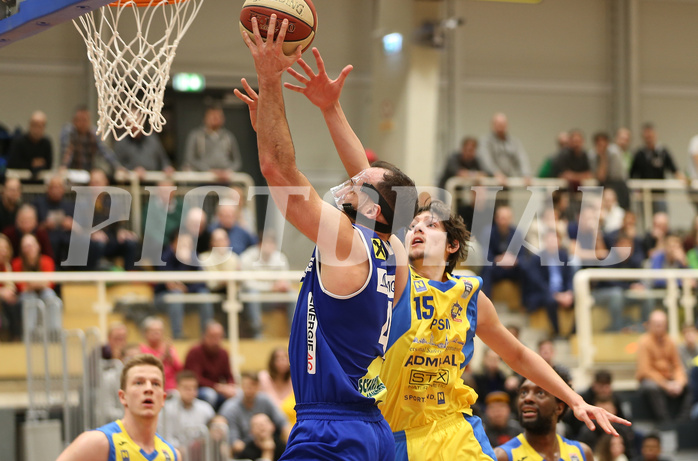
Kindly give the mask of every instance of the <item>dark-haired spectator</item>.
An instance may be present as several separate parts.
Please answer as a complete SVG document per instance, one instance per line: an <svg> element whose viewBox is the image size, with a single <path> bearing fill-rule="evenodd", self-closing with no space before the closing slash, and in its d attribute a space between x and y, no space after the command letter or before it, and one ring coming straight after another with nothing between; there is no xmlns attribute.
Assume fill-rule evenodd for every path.
<svg viewBox="0 0 698 461"><path fill-rule="evenodd" d="M507 178L514 177L530 178L531 174L528 156L520 140L509 133L507 116L502 113L495 113L491 121L491 132L482 138L479 148L479 157L484 168L497 178L501 184L506 184Z"/></svg>
<svg viewBox="0 0 698 461"><path fill-rule="evenodd" d="M102 346L101 351L101 358L104 360L122 360L121 354L123 349L126 345L128 337L128 328L124 323L118 322L114 322L109 326L107 334L107 343Z"/></svg>
<svg viewBox="0 0 698 461"><path fill-rule="evenodd" d="M267 369L259 371L260 390L270 397L279 408L281 408L285 400L291 396L293 392L291 380L290 367L288 352L286 347L277 347L271 352L268 363Z"/></svg>
<svg viewBox="0 0 698 461"><path fill-rule="evenodd" d="M633 179L665 179L666 172L670 172L678 179L685 179L685 175L678 169L668 149L657 142L657 135L654 125L650 123L645 123L642 128L643 147L637 150L634 156L629 175ZM652 190L653 198L652 207L654 213L661 211L667 211L667 205L665 200L663 191Z"/></svg>
<svg viewBox="0 0 698 461"><path fill-rule="evenodd" d="M669 459L661 456L662 449L661 444L661 438L658 433L652 432L644 436L641 446L641 456L640 461L669 461Z"/></svg>
<svg viewBox="0 0 698 461"><path fill-rule="evenodd" d="M497 282L505 279L518 281L520 277L520 269L518 261L518 254L510 253L509 248L518 250L522 248L524 236L519 233L514 225L512 209L504 204L496 209L494 215L494 223L491 230L487 255L487 261L491 261L493 265L486 264L482 270L481 276L483 280L482 290L487 296L491 295L493 286Z"/></svg>
<svg viewBox="0 0 698 461"><path fill-rule="evenodd" d="M637 357L637 378L640 383L640 390L645 397L656 419L660 422L670 421L669 402L674 401L680 406L675 419L681 420L689 417L692 396L687 385L688 379L680 358L677 346L667 332L667 314L660 310L655 310L651 314L647 323L647 332L642 335L638 342Z"/></svg>
<svg viewBox="0 0 698 461"><path fill-rule="evenodd" d="M53 253L54 261L59 268L61 263L67 256L70 243L70 236L73 229L74 202L65 196L66 188L65 180L60 175L52 175L48 181L47 186L46 193L37 197L34 204L36 208L39 225L48 231L49 239Z"/></svg>
<svg viewBox="0 0 698 461"><path fill-rule="evenodd" d="M168 175L172 174L174 170L157 133L153 133L149 135L144 135L141 131L134 127L131 134L114 143L114 152L121 165L128 170L133 171L143 180L146 171L163 171Z"/></svg>
<svg viewBox="0 0 698 461"><path fill-rule="evenodd" d="M182 168L197 171L212 171L217 174L220 180L228 181L230 172L239 171L242 166L242 160L237 141L233 133L224 127L226 117L221 107L210 107L206 109L202 126L191 131L187 138Z"/></svg>
<svg viewBox="0 0 698 461"><path fill-rule="evenodd" d="M593 147L591 151L591 156L595 159L592 168L600 185L615 192L619 204L622 209L628 209L630 204L629 190L626 183L627 175L627 170L624 165L620 152L616 150L611 150L609 145L610 139L607 133L602 132L594 133L593 140Z"/></svg>
<svg viewBox="0 0 698 461"><path fill-rule="evenodd" d="M22 203L22 186L20 181L18 178L10 177L6 177L0 201L0 231L15 224L17 212Z"/></svg>
<svg viewBox="0 0 698 461"><path fill-rule="evenodd" d="M500 356L493 350L487 349L483 354L481 370L473 375L475 383L475 390L480 395L487 395L496 391L510 392L512 396L515 395L517 383L509 389L507 387L507 376L500 367L502 363ZM474 404L480 411L484 410L485 402L481 401Z"/></svg>
<svg viewBox="0 0 698 461"><path fill-rule="evenodd" d="M158 181L155 191L149 195L148 204L143 210L142 218L143 228L143 257L155 262L161 255L163 247L170 244L169 239L173 232L179 228L182 219L183 209L183 202L175 193L175 183L170 180Z"/></svg>
<svg viewBox="0 0 698 461"><path fill-rule="evenodd" d="M653 214L652 223L652 227L645 234L642 241L643 250L646 256L650 259L657 251L663 251L666 237L669 233L669 215L665 212L660 211Z"/></svg>
<svg viewBox="0 0 698 461"><path fill-rule="evenodd" d="M45 308L43 312L43 325L50 331L59 331L62 325L62 302L53 289L55 284L49 280L49 275L46 280L31 282L18 282L17 287L22 304L24 329L32 332L37 325L37 312L39 308L39 301L43 302ZM12 262L12 268L14 272L38 272L47 273L54 272L55 266L52 258L41 253L39 244L35 236L31 234L25 234L21 239L19 252Z"/></svg>
<svg viewBox="0 0 698 461"><path fill-rule="evenodd" d="M650 259L650 268L655 269L680 269L687 268L687 257L684 251L680 237L678 235L668 234L665 239L664 249L655 252ZM666 287L666 280L654 280L654 287L659 288ZM680 287L683 282L680 279L678 282Z"/></svg>
<svg viewBox="0 0 698 461"><path fill-rule="evenodd" d="M184 365L184 369L192 371L195 375L199 384L198 393L198 398L208 402L214 409L218 409L224 401L237 395L237 390L230 366L230 359L227 351L223 346L224 329L220 323L211 320L207 325L200 343L192 347L187 354Z"/></svg>
<svg viewBox="0 0 698 461"><path fill-rule="evenodd" d="M197 377L195 373L189 370L183 370L176 375L177 391L176 395L166 401L164 407L164 417L158 419L158 432L175 447L181 447L186 446L190 436L186 429L207 426L210 420L215 416L215 412L209 403L197 398L198 386Z"/></svg>
<svg viewBox="0 0 698 461"><path fill-rule="evenodd" d="M584 180L593 178L592 167L590 163L589 156L584 146L584 133L580 130L574 129L569 132L569 147L560 152L554 162L553 169L553 174L557 177L567 180L570 184L570 190L574 191Z"/></svg>
<svg viewBox="0 0 698 461"><path fill-rule="evenodd" d="M543 247L539 254L530 254L522 259L521 283L522 291L522 301L527 311L532 312L542 308L546 310L551 325L555 334L559 335L558 309L573 309L574 297L572 289L572 282L573 272L569 262L569 257L566 249L559 246L556 229L547 229L543 237Z"/></svg>
<svg viewBox="0 0 698 461"><path fill-rule="evenodd" d="M15 138L12 143L9 150L7 167L10 168L30 170L35 177L40 170L51 170L53 161L53 154L51 141L45 134L47 119L46 114L41 111L35 111L31 116L29 122L29 127L27 133Z"/></svg>
<svg viewBox="0 0 698 461"><path fill-rule="evenodd" d="M9 239L12 245L14 254L19 254L20 250L20 243L24 235L30 234L34 235L40 247L41 254L45 255L53 259L54 255L47 230L39 226L39 223L36 210L34 206L27 204L23 204L17 212L15 224L4 229L3 232Z"/></svg>
<svg viewBox="0 0 698 461"><path fill-rule="evenodd" d="M539 341L537 345L537 353L551 366L555 367L555 348L554 343L550 338L546 338Z"/></svg>
<svg viewBox="0 0 698 461"><path fill-rule="evenodd" d="M250 421L253 415L260 413L266 414L275 425L275 434L279 435L283 441L287 440L290 428L285 416L269 397L260 391L257 373L242 373L241 382L242 396L226 400L220 409L219 414L223 415L227 420L230 428L229 439L233 453L236 455L244 449L245 445L244 440L250 432Z"/></svg>
<svg viewBox="0 0 698 461"><path fill-rule="evenodd" d="M597 442L594 451L595 461L630 461L625 452L626 446L622 437L615 437L609 434L603 433Z"/></svg>
<svg viewBox="0 0 698 461"><path fill-rule="evenodd" d="M60 136L60 147L61 169L67 169L91 170L101 165L97 164L104 159L115 170L122 167L111 149L96 135L96 130L91 123L89 110L84 106L79 106L75 111L71 123L65 125Z"/></svg>
<svg viewBox="0 0 698 461"><path fill-rule="evenodd" d="M627 210L624 214L620 228L616 230L604 234L604 241L608 249L615 247L622 233L625 238L632 240L633 246L635 252L640 252L640 259L642 262L645 258L645 250L643 240L639 235L637 229L637 216L633 211Z"/></svg>
<svg viewBox="0 0 698 461"><path fill-rule="evenodd" d="M252 416L250 420L250 428L249 435L244 439L245 445L236 458L241 459L262 460L269 461L276 461L283 455L286 445L275 432L275 427L269 416L263 413L259 413Z"/></svg>
<svg viewBox="0 0 698 461"><path fill-rule="evenodd" d="M698 332L695 325L687 323L683 327L682 331L683 337L683 342L679 347L679 352L682 363L688 374L690 374L691 368L693 368L696 357L698 357Z"/></svg>
<svg viewBox="0 0 698 461"><path fill-rule="evenodd" d="M555 140L557 149L555 152L545 159L538 172L538 177L543 178L553 178L555 177L553 169L555 160L561 151L565 150L569 145L569 134L566 130L558 133Z"/></svg>
<svg viewBox="0 0 698 461"><path fill-rule="evenodd" d="M17 341L22 339L22 309L21 304L17 295L17 287L15 283L11 282L4 282L0 284L0 326L4 330L8 331L10 341ZM4 234L0 234L0 272L12 272L12 267L11 263L13 256L12 247L8 239Z"/></svg>
<svg viewBox="0 0 698 461"><path fill-rule="evenodd" d="M169 340L166 339L163 321L159 318L153 316L145 318L142 325L143 335L145 342L140 344L140 352L147 354L151 354L160 359L164 365L165 390L169 391L176 388L176 375L183 369L182 364L174 347Z"/></svg>
<svg viewBox="0 0 698 461"><path fill-rule="evenodd" d="M495 391L485 395L485 409L483 421L483 425L488 438L492 447L502 445L518 435L522 429L520 425L512 418L511 411L511 399L509 393L502 391Z"/></svg>
<svg viewBox="0 0 698 461"><path fill-rule="evenodd" d="M169 296L178 294L193 293L206 294L211 293L204 282L193 282L171 281L157 284L154 289L156 306L168 313L172 330L172 337L179 340L182 336L182 332L185 308L198 309L200 324L200 332L204 331L209 321L213 319L213 304L208 301L186 303L180 300L169 300ZM196 255L192 239L188 234L179 234L176 230L170 238L171 243L163 250L162 259L165 265L157 266L157 270L170 271L196 271L201 270L201 266L195 262Z"/></svg>

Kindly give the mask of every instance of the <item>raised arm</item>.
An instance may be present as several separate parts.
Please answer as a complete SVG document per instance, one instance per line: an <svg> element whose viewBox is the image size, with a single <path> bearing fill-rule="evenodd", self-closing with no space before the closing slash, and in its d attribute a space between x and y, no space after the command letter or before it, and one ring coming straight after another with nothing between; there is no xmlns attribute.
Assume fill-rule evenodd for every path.
<svg viewBox="0 0 698 461"><path fill-rule="evenodd" d="M520 343L499 321L493 303L481 292L478 299L478 314L477 335L509 365L513 370L532 381L568 404L577 419L584 422L590 430L594 430L595 426L591 419L596 420L603 430L610 434L619 435L610 423L618 423L630 425L629 422L600 408L588 404L561 379L548 363L537 354Z"/></svg>
<svg viewBox="0 0 698 461"><path fill-rule="evenodd" d="M324 62L317 48L312 48L318 70L317 75L308 64L301 58L298 63L307 76L304 76L290 67L287 72L294 77L302 86L284 83L284 87L305 95L311 102L321 110L340 158L350 178L369 166L364 147L348 122L339 102L339 98L347 77L354 67L350 65L346 66L335 80L331 80L327 74Z"/></svg>

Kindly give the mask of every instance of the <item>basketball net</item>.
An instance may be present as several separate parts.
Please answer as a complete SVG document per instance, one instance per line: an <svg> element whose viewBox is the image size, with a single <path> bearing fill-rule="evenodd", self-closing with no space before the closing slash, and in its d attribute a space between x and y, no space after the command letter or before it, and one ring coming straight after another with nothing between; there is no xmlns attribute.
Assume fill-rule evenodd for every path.
<svg viewBox="0 0 698 461"><path fill-rule="evenodd" d="M120 0L88 13L73 21L87 45L87 56L93 66L98 98L98 133L104 140L110 132L116 140L141 132L146 135L161 131L166 121L161 113L165 89L177 46L203 4L203 0Z"/></svg>

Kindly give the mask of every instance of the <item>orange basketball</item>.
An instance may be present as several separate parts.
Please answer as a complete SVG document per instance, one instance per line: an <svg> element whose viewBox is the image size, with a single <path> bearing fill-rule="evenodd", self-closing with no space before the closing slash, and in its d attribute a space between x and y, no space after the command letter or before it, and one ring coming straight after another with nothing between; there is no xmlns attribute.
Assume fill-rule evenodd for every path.
<svg viewBox="0 0 698 461"><path fill-rule="evenodd" d="M266 39L270 19L272 14L276 14L277 20L274 35L278 33L283 19L287 19L289 23L283 46L284 54L291 55L300 44L304 52L314 39L317 28L317 13L311 0L246 0L243 5L240 17L239 27L242 34L247 33L253 38L252 18L256 16L261 38Z"/></svg>

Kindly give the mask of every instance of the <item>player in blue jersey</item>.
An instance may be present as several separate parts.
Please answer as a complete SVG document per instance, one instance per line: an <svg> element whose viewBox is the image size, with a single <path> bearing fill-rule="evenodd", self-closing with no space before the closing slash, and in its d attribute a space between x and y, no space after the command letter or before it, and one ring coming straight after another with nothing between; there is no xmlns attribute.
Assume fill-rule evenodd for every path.
<svg viewBox="0 0 698 461"><path fill-rule="evenodd" d="M119 398L124 407L124 417L92 431L84 432L69 445L56 461L134 461L138 460L161 461L179 461L181 457L178 451L156 433L159 413L163 406L166 395L164 388L164 369L160 360L149 354L141 354L129 360L122 370L119 394Z"/></svg>
<svg viewBox="0 0 698 461"><path fill-rule="evenodd" d="M566 439L556 434L556 426L568 409L566 403L555 397L533 382L527 379L522 382L519 388L518 401L519 421L524 429L523 433L494 449L498 461L593 461L594 457L591 448L583 443ZM567 370L555 365L555 370L566 383L571 386L571 376Z"/></svg>
<svg viewBox="0 0 698 461"><path fill-rule="evenodd" d="M351 181L332 189L337 207L324 202L295 164L295 153L285 113L281 78L284 72L300 58L300 48L291 56L284 55L281 47L289 22L283 21L276 37L269 32L266 41L262 40L257 22L252 19L254 37L243 36L253 57L258 77L259 93L258 100L247 86L248 97L237 91L237 96L249 103L252 122L257 132L260 167L270 187L270 193L287 220L317 244L303 279L289 339L289 354L297 418L282 459L362 460L392 460L394 456L393 439L389 428L376 405L376 397L385 389L368 366L384 354L389 332L393 298L401 294L407 279L407 262L404 248L390 230L406 226L414 215L417 197L413 182L395 167L385 163L353 172ZM271 15L267 30L276 31L276 15Z"/></svg>
<svg viewBox="0 0 698 461"><path fill-rule="evenodd" d="M476 334L518 372L536 380L570 404L576 416L593 429L592 418L607 432L616 433L609 421L628 423L601 409L587 404L578 394L574 393L540 357L517 341L500 322L492 303L479 289L482 281L478 278L461 278L452 275L453 270L467 255L468 235L462 220L450 215L450 210L438 202L434 202L419 210L407 233L406 244L412 266L411 283L396 304L385 362L381 375L389 389L382 410L395 432L398 459L422 460L441 459L493 459L494 454L477 417L473 417L471 407L477 395L456 376L472 357L473 338ZM302 59L298 62L306 75L302 75L292 69L288 70L303 86L286 84L286 87L305 95L321 110L341 158L349 173L361 168L366 161L362 145L346 121L339 104L339 97L344 82L352 67L347 65L336 80L329 80L318 50L313 49L318 68L317 75Z"/></svg>

